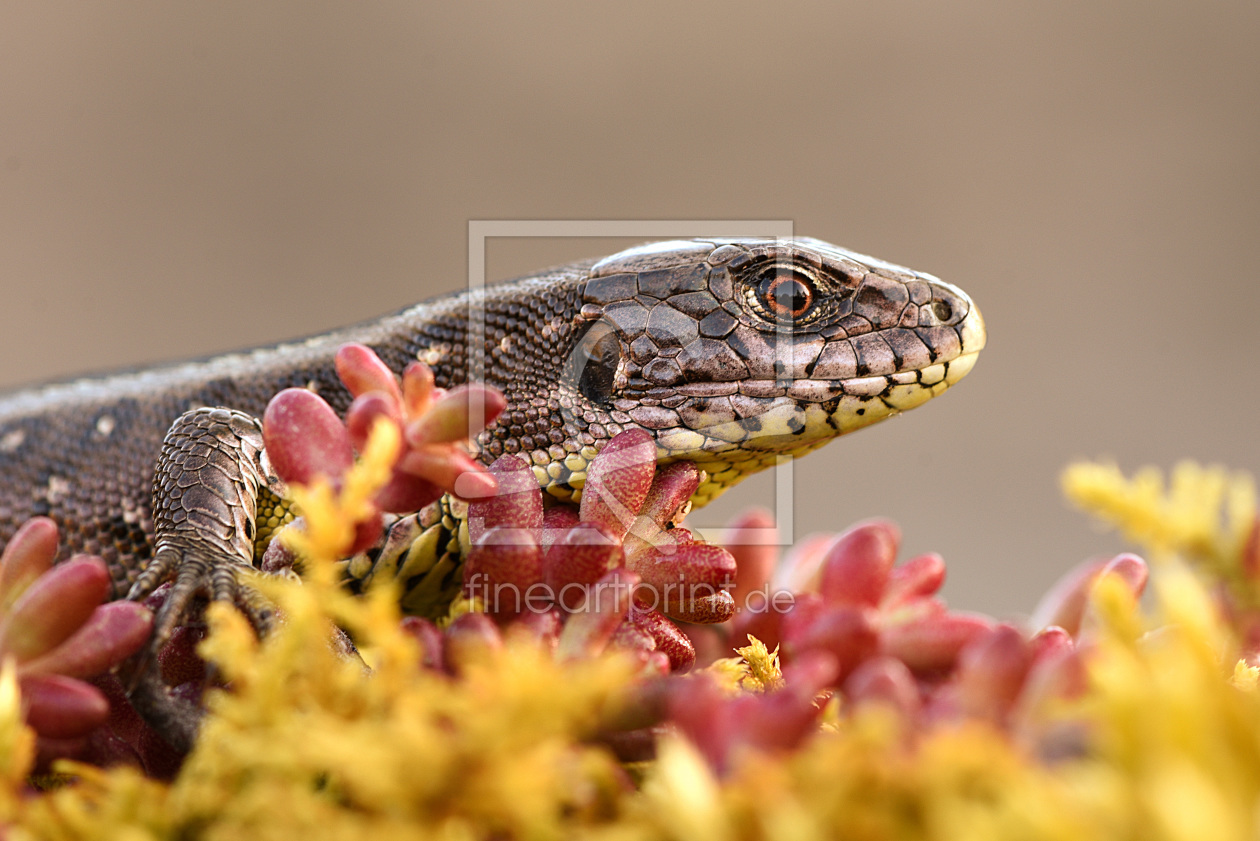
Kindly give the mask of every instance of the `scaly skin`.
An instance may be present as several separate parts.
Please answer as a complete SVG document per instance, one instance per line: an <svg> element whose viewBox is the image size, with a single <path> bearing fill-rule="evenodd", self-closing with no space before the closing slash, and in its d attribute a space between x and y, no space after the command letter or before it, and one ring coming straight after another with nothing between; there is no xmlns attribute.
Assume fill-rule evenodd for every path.
<svg viewBox="0 0 1260 841"><path fill-rule="evenodd" d="M572 498L595 451L621 430L640 426L656 437L659 460L693 459L710 474L694 500L701 505L735 482L785 456L805 453L835 437L923 403L967 374L986 338L979 311L961 291L937 279L813 240L685 240L641 246L604 259L569 265L483 290L440 298L372 322L303 341L200 361L16 392L0 399L0 543L31 515L50 515L63 532L62 557L81 552L99 554L110 566L116 598L126 594L155 552L155 518L173 542L200 541L203 570L190 577L190 587L244 604L230 566L250 563L259 493L269 480L260 442L243 445L270 397L286 386L310 386L342 412L350 398L335 376L333 354L347 340L368 344L397 372L417 358L432 366L438 386L452 387L472 375L504 391L509 408L478 440L484 462L510 452L530 460L541 482L559 498ZM406 541L428 539L423 552L407 545L348 565L347 574L360 583L386 567L405 578L405 605L423 612L450 591L459 553L451 535L457 510L448 505L415 518ZM171 422L198 407L226 407L241 415L194 414L229 462L234 454L246 475L193 474L169 463L154 477L162 441L189 441ZM152 574L140 591L191 560L176 558ZM193 485L187 499L171 493Z"/></svg>

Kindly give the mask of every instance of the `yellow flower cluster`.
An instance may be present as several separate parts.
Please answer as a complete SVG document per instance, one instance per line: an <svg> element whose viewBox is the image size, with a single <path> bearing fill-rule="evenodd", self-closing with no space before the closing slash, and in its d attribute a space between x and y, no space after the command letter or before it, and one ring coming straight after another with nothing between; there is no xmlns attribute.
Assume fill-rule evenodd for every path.
<svg viewBox="0 0 1260 841"><path fill-rule="evenodd" d="M385 587L355 599L337 589L330 571L342 528L313 529L304 550L316 570L299 584L283 580L264 584L284 616L279 631L260 644L235 612L213 610L205 653L231 682L232 691L215 693L196 748L172 784L149 781L132 770L65 767L79 781L49 794L22 793L21 780L31 754L30 734L21 726L12 674L0 670L0 813L10 838L475 838L731 839L1028 839L1135 838L1183 841L1254 839L1260 831L1260 696L1257 669L1235 661L1233 631L1205 581L1173 559L1154 570L1154 613L1146 617L1128 589L1104 578L1092 595L1099 628L1086 657L1087 689L1047 712L1035 750L983 722L908 725L894 711L872 704L833 718L795 753L738 756L729 773L719 776L685 738L665 734L638 787L594 736L635 690L633 665L616 656L560 661L529 640L509 635L506 645L463 663L456 677L423 668L415 639L400 630L395 595ZM1171 493L1099 468L1091 475L1076 469L1073 494L1097 509L1123 513L1126 526L1174 552L1216 560L1207 568L1219 576L1248 519L1240 500L1221 523L1221 506L1245 498L1243 486L1178 469ZM776 655L754 640L734 659L711 667L729 691L769 692L782 680ZM357 485L347 481L344 492L302 502L308 518L346 521ZM328 643L335 624L371 652L372 673ZM1218 488L1214 510L1178 491L1186 481Z"/></svg>

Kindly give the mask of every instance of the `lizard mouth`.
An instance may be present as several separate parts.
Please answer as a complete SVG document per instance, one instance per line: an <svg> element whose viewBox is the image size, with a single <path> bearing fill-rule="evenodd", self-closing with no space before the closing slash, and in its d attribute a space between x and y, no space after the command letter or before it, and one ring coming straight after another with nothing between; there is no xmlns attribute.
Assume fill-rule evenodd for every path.
<svg viewBox="0 0 1260 841"><path fill-rule="evenodd" d="M777 463L783 458L800 456L822 446L832 439L926 403L965 377L973 369L986 338L982 318L975 306L959 326L959 347L948 359L939 358L928 366L885 374L833 379L804 378L787 381L762 379L740 381L736 392L724 398L742 416L734 419L714 413L709 424L701 414L679 413L685 424L656 431L659 460L693 459L710 476L692 501L699 506L748 475ZM690 396L698 407L713 397L715 384L680 384L677 393Z"/></svg>
<svg viewBox="0 0 1260 841"><path fill-rule="evenodd" d="M798 455L837 436L848 433L927 402L965 377L973 368L980 351L972 351L920 370L835 380L799 379L788 382L748 381L741 383L740 393L729 398L744 414L735 420L716 419L706 424L703 410L693 418L697 425L658 430L657 445L667 456L685 457L688 452L717 455L739 449ZM688 394L687 386L681 386L678 393Z"/></svg>
<svg viewBox="0 0 1260 841"><path fill-rule="evenodd" d="M737 383L699 383L683 384L673 388L677 394L692 397L708 397L741 394L756 398L788 397L808 402L823 402L842 395L861 397L878 397L897 387L918 384L930 388L944 381L955 382L971 370L979 354L978 350L920 369L914 369L887 374L845 378L799 378L787 380L750 379Z"/></svg>
<svg viewBox="0 0 1260 841"><path fill-rule="evenodd" d="M972 370L986 341L983 319L974 304L957 328L958 346L924 367L842 378L748 379L733 383L692 383L675 386L676 394L689 398L689 407L678 412L681 424L656 429L657 444L665 457L684 457L685 452L718 454L739 449L795 454L812 449L839 435L846 434L929 401L965 377Z"/></svg>

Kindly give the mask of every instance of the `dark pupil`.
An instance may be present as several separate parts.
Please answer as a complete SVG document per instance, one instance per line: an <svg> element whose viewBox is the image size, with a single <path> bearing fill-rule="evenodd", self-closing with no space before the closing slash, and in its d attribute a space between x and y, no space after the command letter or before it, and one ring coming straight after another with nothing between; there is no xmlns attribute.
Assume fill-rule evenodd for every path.
<svg viewBox="0 0 1260 841"><path fill-rule="evenodd" d="M809 288L798 278L788 273L778 275L769 275L763 279L761 287L762 296L776 316L801 316L811 303L811 294Z"/></svg>

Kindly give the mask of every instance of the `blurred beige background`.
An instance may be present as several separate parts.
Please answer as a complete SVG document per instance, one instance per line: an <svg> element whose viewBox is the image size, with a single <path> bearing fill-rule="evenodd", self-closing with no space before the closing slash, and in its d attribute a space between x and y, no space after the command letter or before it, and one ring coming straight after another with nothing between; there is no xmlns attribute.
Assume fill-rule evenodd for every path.
<svg viewBox="0 0 1260 841"><path fill-rule="evenodd" d="M949 563L951 604L1012 615L1025 611L1067 565L1123 545L1061 502L1057 473L1074 457L1111 456L1127 469L1195 457L1260 472L1256 433L1260 234L1260 8L1253 0L1008 3L1004 1L681 5L330 3L9 3L0 6L0 386L272 342L370 317L465 283L468 219L793 219L798 231L937 274L968 289L986 314L991 340L974 373L944 399L830 446L796 465L797 534L885 514L901 522L907 553L939 550ZM490 247L490 276L504 277L605 250L604 242L501 240ZM771 496L772 481L760 478L726 495L720 516Z"/></svg>

